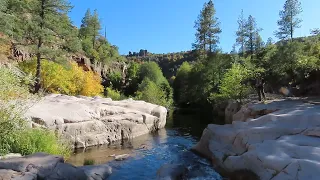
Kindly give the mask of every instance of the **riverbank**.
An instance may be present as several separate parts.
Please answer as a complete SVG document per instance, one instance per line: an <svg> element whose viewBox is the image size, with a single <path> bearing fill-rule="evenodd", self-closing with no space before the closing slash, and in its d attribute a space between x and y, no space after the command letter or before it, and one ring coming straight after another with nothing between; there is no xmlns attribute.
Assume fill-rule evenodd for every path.
<svg viewBox="0 0 320 180"><path fill-rule="evenodd" d="M80 96L77 97L57 94L52 94L44 97L29 108L25 114L25 118L29 121L32 127L42 127L53 130L69 141L74 148L84 148L99 145L108 144L126 139L131 139L157 130L164 127L166 123L167 110L163 107L142 101L135 101L131 99L120 101L113 101L109 98L93 97L95 98Z"/></svg>
<svg viewBox="0 0 320 180"><path fill-rule="evenodd" d="M246 169L256 173L262 180L293 179L318 179L320 166L320 120L320 107L318 104L319 99L306 99L293 98L289 99L282 99L266 101L265 103L258 103L248 104L244 106L234 115L232 124L222 125L216 125L210 124L204 131L201 139L193 149L209 158L217 168L221 168L229 172Z"/></svg>

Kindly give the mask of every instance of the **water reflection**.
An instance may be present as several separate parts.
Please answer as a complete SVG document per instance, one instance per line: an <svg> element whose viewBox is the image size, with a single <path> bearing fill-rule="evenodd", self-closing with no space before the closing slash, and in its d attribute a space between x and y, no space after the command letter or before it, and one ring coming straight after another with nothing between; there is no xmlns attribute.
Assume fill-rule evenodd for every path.
<svg viewBox="0 0 320 180"><path fill-rule="evenodd" d="M108 145L86 148L88 149L78 149L68 160L68 162L76 166L82 166L84 162L85 159L91 159L95 161L95 164L103 164L114 160L113 154L114 155L131 154L132 156L136 156L136 150L143 149L152 149L154 145L158 144L165 143L167 138L167 134L166 129L162 129L157 132L153 134L149 134L141 136L140 136L129 141L120 142L110 145L106 146Z"/></svg>

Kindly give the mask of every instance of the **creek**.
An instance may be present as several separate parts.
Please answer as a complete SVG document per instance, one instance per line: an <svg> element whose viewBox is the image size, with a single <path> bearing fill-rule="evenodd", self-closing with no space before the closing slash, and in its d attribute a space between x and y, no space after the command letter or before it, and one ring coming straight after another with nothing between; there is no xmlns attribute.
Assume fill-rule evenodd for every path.
<svg viewBox="0 0 320 180"><path fill-rule="evenodd" d="M106 146L95 147L84 150L77 150L68 161L68 162L78 166L82 166L86 158L87 159L94 160L95 164L101 164L108 163L113 169L113 174L107 179L114 180L147 180L156 179L157 175L157 172L162 165L169 164L180 164L187 168L188 172L186 175L186 179L195 180L217 180L222 179L218 173L213 168L209 161L197 155L190 151L191 147L195 145L201 136L201 133L208 123L208 117L205 113L197 112L199 113L185 114L175 113L167 123L168 127L155 133L141 136L128 141ZM114 161L114 155L122 155L124 154L130 154L129 158L122 161Z"/></svg>

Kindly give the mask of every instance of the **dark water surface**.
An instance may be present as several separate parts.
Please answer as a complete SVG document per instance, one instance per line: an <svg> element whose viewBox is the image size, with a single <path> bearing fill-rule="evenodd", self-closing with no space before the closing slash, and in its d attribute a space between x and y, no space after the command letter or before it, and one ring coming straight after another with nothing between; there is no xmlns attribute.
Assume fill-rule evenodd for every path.
<svg viewBox="0 0 320 180"><path fill-rule="evenodd" d="M151 180L156 179L157 172L160 167L165 164L183 164L189 171L187 175L187 179L194 180L218 180L222 177L213 170L210 162L203 158L198 156L189 150L190 148L195 145L198 140L203 129L206 125L206 123L199 123L205 121L196 121L192 118L183 116L175 117L174 122L168 122L172 127L160 130L159 132L142 136L134 139L129 142L123 142L123 143L110 146L97 147L77 152L70 158L69 163L80 166L83 165L84 159L93 159L97 165L98 164L108 163L113 169L113 174L107 179L114 180ZM131 157L123 161L114 161L110 155L120 155L123 154L130 154ZM187 123L193 119L193 123ZM191 124L195 125L192 128ZM198 130L199 127L202 130Z"/></svg>

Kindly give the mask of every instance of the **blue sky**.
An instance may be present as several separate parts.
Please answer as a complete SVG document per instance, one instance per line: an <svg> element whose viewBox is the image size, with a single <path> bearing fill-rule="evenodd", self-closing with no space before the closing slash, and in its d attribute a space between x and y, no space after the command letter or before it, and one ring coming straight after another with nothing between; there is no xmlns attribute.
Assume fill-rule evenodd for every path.
<svg viewBox="0 0 320 180"><path fill-rule="evenodd" d="M126 54L130 51L138 51L141 49L146 49L150 52L157 53L163 53L183 51L191 49L191 45L195 39L194 32L195 34L194 23L203 5L208 0L89 0L69 0L74 7L70 13L72 21L78 26L80 26L82 18L89 7L92 11L97 8L103 27L107 27L107 37L111 44L117 45L121 54ZM222 32L220 36L220 46L225 53L230 51L235 41L235 32L237 29L237 20L242 8L244 11L245 16L252 15L256 18L258 25L264 30L260 33L264 41L271 37L276 40L273 33L277 28L278 15L283 6L285 0L214 0L218 18L221 24ZM305 36L310 34L310 29L320 27L320 0L301 0L303 11L301 17L303 20L302 27L296 31L295 36Z"/></svg>

